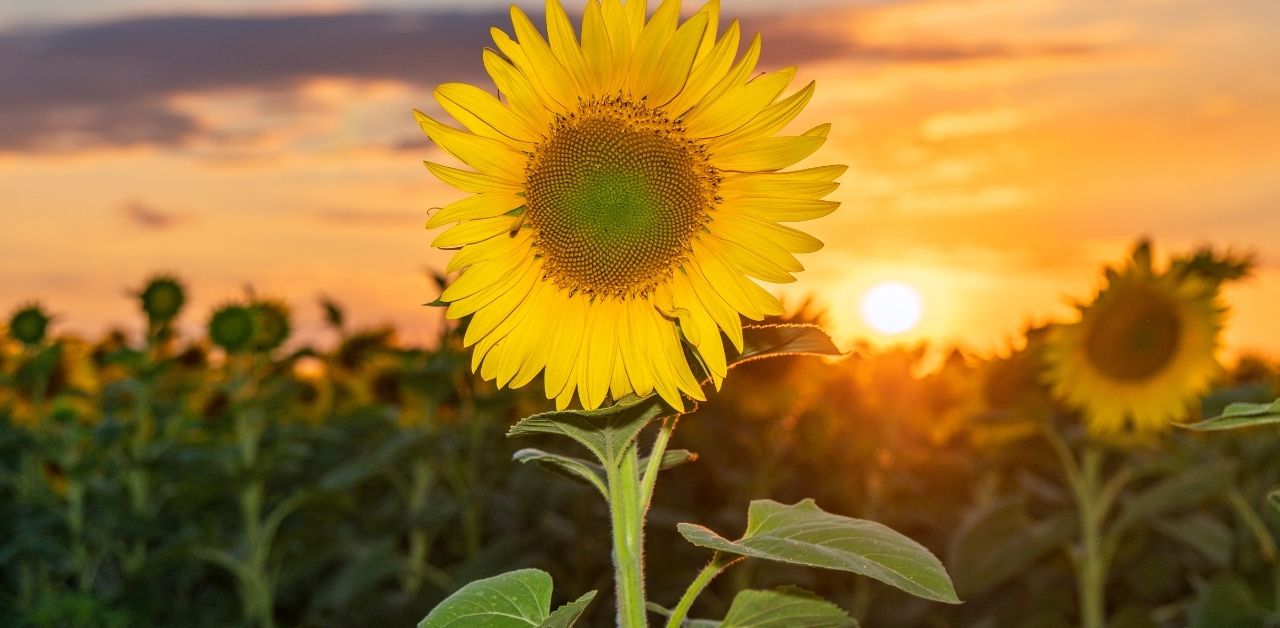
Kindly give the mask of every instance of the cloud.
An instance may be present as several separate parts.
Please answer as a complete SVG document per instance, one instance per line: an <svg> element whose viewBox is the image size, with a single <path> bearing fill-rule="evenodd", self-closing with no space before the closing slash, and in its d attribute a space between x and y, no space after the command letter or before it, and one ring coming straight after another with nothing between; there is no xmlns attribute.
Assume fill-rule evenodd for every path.
<svg viewBox="0 0 1280 628"><path fill-rule="evenodd" d="M308 81L324 78L396 82L427 88L446 81L475 81L484 77L479 50L488 43L490 25L509 25L509 17L500 12L366 12L327 14L143 17L0 32L0 111L0 151L72 151L98 147L180 146L200 137L217 137L217 129L205 128L197 114L174 103L179 97L232 91L286 95ZM947 61L1018 55L1077 54L1088 50L1068 45L1043 47L1011 46L997 43L867 42L858 37L856 13L835 10L827 19L756 15L744 20L744 32L766 31L766 51L761 65L767 68L832 59L866 61Z"/></svg>
<svg viewBox="0 0 1280 628"><path fill-rule="evenodd" d="M124 203L120 208L121 213L133 224L142 228L150 230L166 230L186 221L187 217L174 212L163 210L138 200L131 200Z"/></svg>

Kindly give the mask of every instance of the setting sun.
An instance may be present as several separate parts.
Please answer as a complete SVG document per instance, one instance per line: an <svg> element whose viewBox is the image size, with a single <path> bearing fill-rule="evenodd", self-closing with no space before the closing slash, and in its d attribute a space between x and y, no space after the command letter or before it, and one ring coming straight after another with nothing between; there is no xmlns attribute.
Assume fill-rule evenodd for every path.
<svg viewBox="0 0 1280 628"><path fill-rule="evenodd" d="M909 331L918 324L923 310L923 301L918 290L906 284L898 282L887 282L879 284L868 290L861 300L860 310L864 319L872 328L886 335L893 335Z"/></svg>

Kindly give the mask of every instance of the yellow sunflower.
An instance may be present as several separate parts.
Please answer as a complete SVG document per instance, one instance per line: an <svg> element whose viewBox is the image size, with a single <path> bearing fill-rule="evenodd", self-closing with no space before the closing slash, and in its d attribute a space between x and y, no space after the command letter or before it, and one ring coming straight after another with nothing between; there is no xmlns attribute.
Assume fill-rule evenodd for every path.
<svg viewBox="0 0 1280 628"><path fill-rule="evenodd" d="M607 398L656 391L671 405L683 409L681 394L703 399L689 355L718 387L727 370L722 333L741 350L741 315L756 320L783 312L778 300L754 281L789 282L802 267L793 255L819 250L820 240L780 223L814 219L832 212L839 203L825 200L845 166L782 171L818 150L830 129L823 124L798 135L776 136L811 100L813 83L783 97L796 69L756 74L761 47L758 34L735 61L742 33L736 20L719 33L719 5L713 0L681 23L679 1L666 0L649 16L644 1L592 0L586 3L578 32L557 0L547 1L545 38L519 8L510 9L516 38L493 28L496 50L485 49L482 60L501 97L467 84L441 84L434 93L442 108L467 130L450 127L420 112L414 112L429 138L473 170L427 162L428 169L443 181L472 195L437 210L427 223L428 229L456 223L437 237L432 246L458 250L446 269L462 273L440 296L451 320L471 316L463 343L474 348L472 368L502 386L521 387L542 372L546 396L564 409L576 394L584 408L595 409Z"/></svg>
<svg viewBox="0 0 1280 628"><path fill-rule="evenodd" d="M1091 304L1081 307L1080 321L1052 328L1045 348L1046 378L1056 396L1084 412L1091 432L1100 436L1114 436L1129 432L1139 436L1159 432L1173 422L1184 420L1192 403L1206 391L1219 368L1215 356L1226 310L1217 302L1217 284L1193 274L1154 271L1148 249L1140 246L1125 269L1107 271L1108 282Z"/></svg>

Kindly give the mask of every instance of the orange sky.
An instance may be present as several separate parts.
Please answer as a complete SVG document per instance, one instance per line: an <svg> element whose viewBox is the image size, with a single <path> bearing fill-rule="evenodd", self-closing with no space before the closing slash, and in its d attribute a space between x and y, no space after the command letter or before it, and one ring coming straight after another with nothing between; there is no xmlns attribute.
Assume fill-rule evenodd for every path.
<svg viewBox="0 0 1280 628"><path fill-rule="evenodd" d="M895 280L917 285L927 299L923 322L907 339L928 338L989 352L1009 344L1026 321L1068 316L1067 298L1084 298L1096 287L1100 263L1119 261L1135 237L1149 235L1164 253L1207 242L1257 251L1262 263L1255 277L1226 293L1233 310L1227 345L1280 354L1274 314L1280 307L1280 74L1280 44L1268 27L1280 22L1280 2L989 0L958 3L924 0L856 4L791 2L788 14L761 16L761 4L724 1L725 15L744 14L752 28L764 26L764 65L800 64L799 81L818 80L818 93L796 128L831 120L831 140L812 162L851 164L835 199L845 203L837 213L806 226L829 245L802 260L808 271L781 292L794 299L809 292L831 308L834 332L846 342L873 334L856 316L859 295L877 281ZM59 314L62 330L91 332L137 319L125 292L157 269L178 272L193 289L187 328L202 326L210 307L243 294L243 286L292 302L305 337L322 339L315 297L325 293L344 303L357 326L392 321L409 341L428 338L440 312L420 306L435 296L423 273L446 259L422 229L427 210L459 197L429 176L420 160L444 158L418 135L409 108L432 109L430 85L478 69L485 19L466 19L448 27L460 42L443 51L389 45L438 19L430 10L364 22L360 5L329 6L323 28L390 28L372 53L356 38L321 59L278 36L246 63L218 59L254 42L235 34L259 19L307 12L292 4L267 15L195 26L210 37L167 39L175 24L106 5L87 27L62 14L37 25L0 25L0 51L18 45L18 61L0 61L0 82L20 88L1 100L9 120L0 124L0 202L9 227L0 232L0 309L37 298ZM128 55L73 55L86 28L96 46L118 30L130 55L177 48L175 66L137 66ZM87 83L78 71L104 77L99 92L69 93ZM319 38L306 19L300 37ZM41 56L23 67L22 51Z"/></svg>

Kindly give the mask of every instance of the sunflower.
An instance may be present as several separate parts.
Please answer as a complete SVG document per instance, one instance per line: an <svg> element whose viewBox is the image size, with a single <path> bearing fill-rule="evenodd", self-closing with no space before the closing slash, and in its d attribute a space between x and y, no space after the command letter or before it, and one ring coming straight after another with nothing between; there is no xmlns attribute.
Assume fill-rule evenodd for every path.
<svg viewBox="0 0 1280 628"><path fill-rule="evenodd" d="M1107 271L1107 283L1091 304L1081 307L1081 319L1073 324L1055 326L1050 332L1044 355L1047 364L1046 379L1057 397L1084 412L1091 432L1100 436L1119 436L1127 431L1139 436L1159 432L1173 422L1185 420L1191 403L1206 391L1219 368L1215 356L1226 310L1217 301L1217 284L1194 274L1153 270L1149 249L1140 245L1125 268Z"/></svg>
<svg viewBox="0 0 1280 628"><path fill-rule="evenodd" d="M545 394L564 409L575 396L590 410L609 397L656 392L671 405L683 409L681 393L703 400L698 378L706 374L718 387L727 370L722 333L741 351L743 316L755 320L783 312L778 300L754 281L789 282L802 267L793 255L819 250L820 240L781 223L814 219L832 212L839 204L826 199L844 165L782 171L818 150L831 127L825 123L795 136L775 136L805 108L813 93L813 83L783 97L796 72L793 68L755 75L761 48L758 34L735 61L742 33L736 20L719 33L719 5L713 0L681 23L679 1L666 0L649 16L643 1L595 0L587 1L577 32L557 0L547 1L545 38L520 8L511 8L515 37L493 28L496 50L483 51L483 62L501 97L468 84L441 84L434 92L439 104L466 129L450 127L420 112L414 112L429 138L472 170L427 162L428 169L441 180L472 195L437 210L427 222L428 229L456 223L438 236L432 246L457 250L446 270L462 273L439 297L451 320L471 316L463 343L473 348L472 369L501 386L522 387L542 372Z"/></svg>

